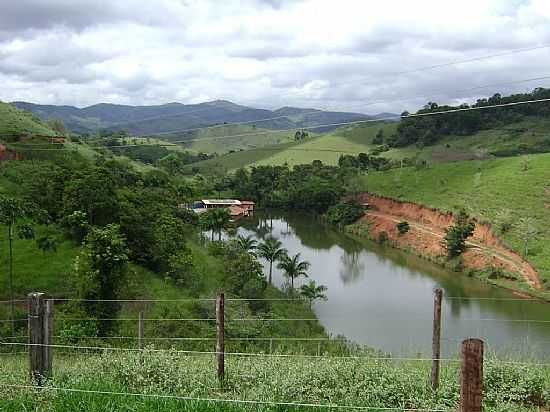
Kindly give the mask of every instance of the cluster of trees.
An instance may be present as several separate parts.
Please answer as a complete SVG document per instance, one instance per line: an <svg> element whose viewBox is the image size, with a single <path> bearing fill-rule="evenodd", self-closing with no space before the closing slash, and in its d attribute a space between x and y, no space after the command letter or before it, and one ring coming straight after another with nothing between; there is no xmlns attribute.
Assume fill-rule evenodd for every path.
<svg viewBox="0 0 550 412"><path fill-rule="evenodd" d="M272 284L273 263L277 263L277 267L282 270L284 275L290 283L290 293L294 294L295 290L294 281L298 278L303 277L307 278L310 265L308 261L301 260L300 252L293 256L288 254L288 250L282 247L282 243L277 239L273 237L267 237L264 242L259 243L251 236L246 237L239 235L234 241L238 248L247 253L251 258L260 257L269 262L268 283ZM318 285L312 280L306 284L302 285L299 290L300 295L308 301L310 306L316 299L326 299L326 286L322 285Z"/></svg>
<svg viewBox="0 0 550 412"><path fill-rule="evenodd" d="M478 131L502 126L519 121L529 116L550 117L550 103L542 102L543 103L524 104L513 106L479 110L457 111L448 114L432 116L422 116L405 118L399 123L396 134L386 137L377 135L375 139L377 144L385 143L393 147L404 147L412 144L423 145L430 145L435 143L442 137L446 135L469 135ZM473 105L463 104L459 106L439 105L433 101L428 103L416 114L424 114L472 108L476 108L541 99L550 98L550 89L538 88L531 92L516 94L504 97L497 93L489 98L480 99ZM409 112L403 112L403 116L408 116Z"/></svg>
<svg viewBox="0 0 550 412"><path fill-rule="evenodd" d="M340 225L348 225L353 223L357 221L364 213L364 208L357 202L353 200L349 201L341 202L334 206L330 207L325 215L326 220L331 224Z"/></svg>

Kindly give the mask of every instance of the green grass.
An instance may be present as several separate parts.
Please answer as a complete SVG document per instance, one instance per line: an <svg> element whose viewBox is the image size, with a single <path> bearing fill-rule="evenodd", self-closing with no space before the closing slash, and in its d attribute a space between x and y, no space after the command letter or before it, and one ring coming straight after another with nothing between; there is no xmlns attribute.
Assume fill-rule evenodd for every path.
<svg viewBox="0 0 550 412"><path fill-rule="evenodd" d="M412 168L396 169L385 172L377 172L363 178L364 188L369 191L394 198L416 202L443 210L455 211L462 208L482 221L495 222L498 213L507 209L511 214L513 224L521 217L535 218L538 235L529 244L529 254L525 257L538 271L542 279L550 286L550 233L547 229L550 223L550 154L533 155L477 161L470 161L436 164L427 169L416 170ZM521 253L525 249L516 225L511 230L503 235L504 240L515 250ZM523 170L527 158L528 170Z"/></svg>
<svg viewBox="0 0 550 412"><path fill-rule="evenodd" d="M55 353L54 377L46 386L84 390L153 395L148 398L136 396L6 388L0 390L0 410L7 411L33 410L67 412L77 410L98 411L311 411L319 408L264 405L248 405L211 401L155 399L154 395L168 395L223 400L242 400L356 406L378 408L456 410L459 396L459 365L455 362L443 362L439 390L434 393L429 384L430 363L419 361L380 361L364 359L246 357L226 356L226 378L223 390L219 386L215 372L214 355L190 356L173 352L147 352L142 356L136 353L70 354ZM550 368L541 366L505 365L488 355L485 362L484 411L538 412L538 405L548 405L550 401ZM23 385L28 382L25 357L13 355L5 356L0 366L1 384Z"/></svg>
<svg viewBox="0 0 550 412"><path fill-rule="evenodd" d="M214 153L223 154L233 150L237 151L242 149L247 150L276 144L287 143L294 140L294 131L280 131L257 128L250 125L227 125L227 126L203 129L194 134L192 142L184 145L194 152Z"/></svg>
<svg viewBox="0 0 550 412"><path fill-rule="evenodd" d="M0 138L4 138L26 134L30 135L35 134L50 136L57 134L38 119L38 118L29 112L16 108L16 107L6 103L0 102Z"/></svg>

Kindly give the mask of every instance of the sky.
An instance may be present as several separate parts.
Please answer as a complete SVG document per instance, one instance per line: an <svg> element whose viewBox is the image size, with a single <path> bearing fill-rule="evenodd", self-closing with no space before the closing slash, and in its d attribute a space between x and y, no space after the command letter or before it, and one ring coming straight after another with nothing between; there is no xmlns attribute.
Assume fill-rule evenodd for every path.
<svg viewBox="0 0 550 412"><path fill-rule="evenodd" d="M550 87L550 0L415 0L238 0L0 0L0 101L27 101L43 104L86 106L102 102L135 105L145 105L178 102L186 104L222 99L256 107L271 108L294 106L371 113L414 110L429 101L452 104L475 101L478 97L501 93L524 92L537 87ZM487 59L468 61L478 57L495 56ZM546 76L536 81L522 81Z"/></svg>

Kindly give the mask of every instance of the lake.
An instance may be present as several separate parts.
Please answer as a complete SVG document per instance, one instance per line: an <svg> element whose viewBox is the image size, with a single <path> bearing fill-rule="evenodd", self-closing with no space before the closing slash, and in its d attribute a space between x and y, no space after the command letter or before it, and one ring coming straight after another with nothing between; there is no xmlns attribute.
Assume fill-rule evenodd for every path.
<svg viewBox="0 0 550 412"><path fill-rule="evenodd" d="M454 272L450 272L410 254L361 239L357 239L319 222L315 217L302 214L268 214L257 213L255 217L240 221L239 234L252 235L261 240L270 235L280 240L291 255L298 253L311 264L309 271L310 278L327 287L327 301L316 301L314 311L330 335L343 335L355 342L368 345L396 355L429 354L431 350L431 337L433 310L433 289L440 287L444 292L442 311L442 356L455 356L461 340L467 337L479 337L486 341L486 350L532 358L550 355L550 305L534 300L522 299L510 292ZM274 266L274 285L281 287L285 281L281 271ZM296 285L304 283L306 279L298 279Z"/></svg>

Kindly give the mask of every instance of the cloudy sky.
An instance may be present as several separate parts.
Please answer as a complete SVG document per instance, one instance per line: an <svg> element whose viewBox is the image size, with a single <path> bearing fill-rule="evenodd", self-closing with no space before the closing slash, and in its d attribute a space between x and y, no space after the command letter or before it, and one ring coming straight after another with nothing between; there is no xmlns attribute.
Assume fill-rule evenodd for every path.
<svg viewBox="0 0 550 412"><path fill-rule="evenodd" d="M172 102L191 103L223 99L259 107L273 108L287 105L372 113L413 109L428 101L458 103L496 92L526 91L537 86L550 87L550 46L550 30L550 0L544 0L427 0L336 0L104 0L0 0L0 100L84 106L102 102L138 105ZM506 52L520 49L532 49L510 55ZM522 80L545 76L549 78L526 82ZM493 58L468 61L485 55Z"/></svg>

